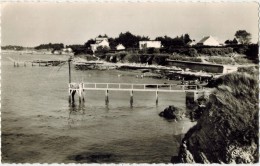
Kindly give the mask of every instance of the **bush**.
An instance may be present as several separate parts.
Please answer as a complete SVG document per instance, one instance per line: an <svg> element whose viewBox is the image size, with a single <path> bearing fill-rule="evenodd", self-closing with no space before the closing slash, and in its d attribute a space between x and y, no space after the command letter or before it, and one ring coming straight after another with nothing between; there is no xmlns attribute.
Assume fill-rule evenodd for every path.
<svg viewBox="0 0 260 166"><path fill-rule="evenodd" d="M148 48L147 51L148 54L156 54L160 53L160 49L156 48Z"/></svg>
<svg viewBox="0 0 260 166"><path fill-rule="evenodd" d="M97 60L97 58L92 55L87 54L85 55L81 55L84 56L85 59L89 61L93 60Z"/></svg>
<svg viewBox="0 0 260 166"><path fill-rule="evenodd" d="M252 60L242 57L234 57L234 59L237 64L242 64L240 65L244 64L248 64L253 63Z"/></svg>
<svg viewBox="0 0 260 166"><path fill-rule="evenodd" d="M117 54L117 58L119 61L123 61L127 54L126 52L121 52Z"/></svg>
<svg viewBox="0 0 260 166"><path fill-rule="evenodd" d="M249 59L254 60L256 64L257 63L259 62L258 52L259 48L258 44L252 44L248 46L248 48L245 53L248 58Z"/></svg>
<svg viewBox="0 0 260 166"><path fill-rule="evenodd" d="M126 61L132 63L140 63L140 55L138 54L130 54L130 53L126 55L124 59Z"/></svg>
<svg viewBox="0 0 260 166"><path fill-rule="evenodd" d="M238 68L238 72L244 73L242 72L247 73L251 75L255 75L257 78L259 75L259 67L257 66L251 66L247 67L240 67Z"/></svg>
<svg viewBox="0 0 260 166"><path fill-rule="evenodd" d="M223 56L228 54L233 53L233 48L229 47L225 48L201 48L199 52L199 53L204 54L211 56L215 56L219 55Z"/></svg>
<svg viewBox="0 0 260 166"><path fill-rule="evenodd" d="M234 64L235 63L233 59L229 57L223 57L215 56L211 56L213 57L209 57L208 60L208 61L212 63L223 64Z"/></svg>
<svg viewBox="0 0 260 166"><path fill-rule="evenodd" d="M154 56L153 54L143 54L141 55L140 56L140 61L141 63L145 63L152 64L152 63Z"/></svg>
<svg viewBox="0 0 260 166"><path fill-rule="evenodd" d="M96 52L98 54L105 54L109 52L110 48L105 46L106 47L100 46L98 46Z"/></svg>
<svg viewBox="0 0 260 166"><path fill-rule="evenodd" d="M248 49L248 46L244 45L236 45L238 46L234 47L234 51L238 53L239 54L245 54Z"/></svg>
<svg viewBox="0 0 260 166"><path fill-rule="evenodd" d="M188 55L193 57L198 56L197 50L193 48L189 48L191 49L188 49Z"/></svg>
<svg viewBox="0 0 260 166"><path fill-rule="evenodd" d="M191 57L180 55L171 55L169 58L169 59L174 60L186 61L197 62L202 62L201 59L202 58L196 57Z"/></svg>
<svg viewBox="0 0 260 166"><path fill-rule="evenodd" d="M169 57L169 55L159 54L157 56L156 54L153 60L156 64L161 65L166 65L166 59L170 58Z"/></svg>

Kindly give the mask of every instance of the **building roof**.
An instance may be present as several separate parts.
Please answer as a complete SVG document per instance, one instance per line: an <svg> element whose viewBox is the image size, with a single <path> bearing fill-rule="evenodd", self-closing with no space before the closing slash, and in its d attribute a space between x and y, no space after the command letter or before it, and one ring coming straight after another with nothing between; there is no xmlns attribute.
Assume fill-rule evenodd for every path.
<svg viewBox="0 0 260 166"><path fill-rule="evenodd" d="M211 38L212 39L216 41L217 42L212 36L205 36L207 37L203 37L198 43L203 43L207 40Z"/></svg>

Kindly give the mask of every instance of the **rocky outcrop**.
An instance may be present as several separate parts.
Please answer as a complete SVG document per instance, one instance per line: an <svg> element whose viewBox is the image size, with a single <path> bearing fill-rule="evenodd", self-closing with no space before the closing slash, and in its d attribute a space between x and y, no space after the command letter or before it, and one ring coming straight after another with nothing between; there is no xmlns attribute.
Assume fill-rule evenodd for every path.
<svg viewBox="0 0 260 166"><path fill-rule="evenodd" d="M158 115L167 119L181 120L179 119L182 119L185 115L185 114L184 110L181 109L174 106L170 106L166 108L165 107L164 111L163 111Z"/></svg>
<svg viewBox="0 0 260 166"><path fill-rule="evenodd" d="M258 94L259 90L258 83L258 79L257 75L250 75L246 73L233 73L221 77L216 80L214 84L216 89L210 96L208 101L205 105L205 109L197 121L197 124L188 131L182 141L178 156L172 157L172 162L175 163L254 163L258 162L259 156L258 129Z"/></svg>

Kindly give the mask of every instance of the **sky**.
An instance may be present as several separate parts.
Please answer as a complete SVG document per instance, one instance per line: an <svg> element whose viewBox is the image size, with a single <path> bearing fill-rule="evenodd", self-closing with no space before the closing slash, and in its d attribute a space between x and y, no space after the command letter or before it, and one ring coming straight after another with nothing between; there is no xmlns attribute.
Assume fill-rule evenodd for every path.
<svg viewBox="0 0 260 166"><path fill-rule="evenodd" d="M252 34L252 42L258 42L258 4L255 2L245 2L206 3L205 2L197 3L156 2L150 3L118 3L99 3L73 2L69 3L31 2L24 2L16 3L3 3L1 9L1 39L2 45L17 45L31 47L41 44L54 43L64 43L65 45L74 44L83 44L91 38L95 38L100 34L106 34L110 37L116 37L122 32L130 31L133 35L140 35L149 36L152 40L157 37L166 35L172 37L180 36L183 34L188 33L192 39L199 41L202 37L211 35L221 43L228 39L233 39L234 35L237 30L245 30Z"/></svg>

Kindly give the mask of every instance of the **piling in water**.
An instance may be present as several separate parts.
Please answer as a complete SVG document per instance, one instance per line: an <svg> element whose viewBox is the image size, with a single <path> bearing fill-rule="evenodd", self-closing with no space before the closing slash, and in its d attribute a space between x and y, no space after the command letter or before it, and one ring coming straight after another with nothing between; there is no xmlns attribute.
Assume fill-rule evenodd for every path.
<svg viewBox="0 0 260 166"><path fill-rule="evenodd" d="M108 90L106 90L105 97L105 104L108 105L109 103L109 98L108 94L109 94Z"/></svg>
<svg viewBox="0 0 260 166"><path fill-rule="evenodd" d="M133 104L133 91L134 90L130 91L130 105L132 108Z"/></svg>

